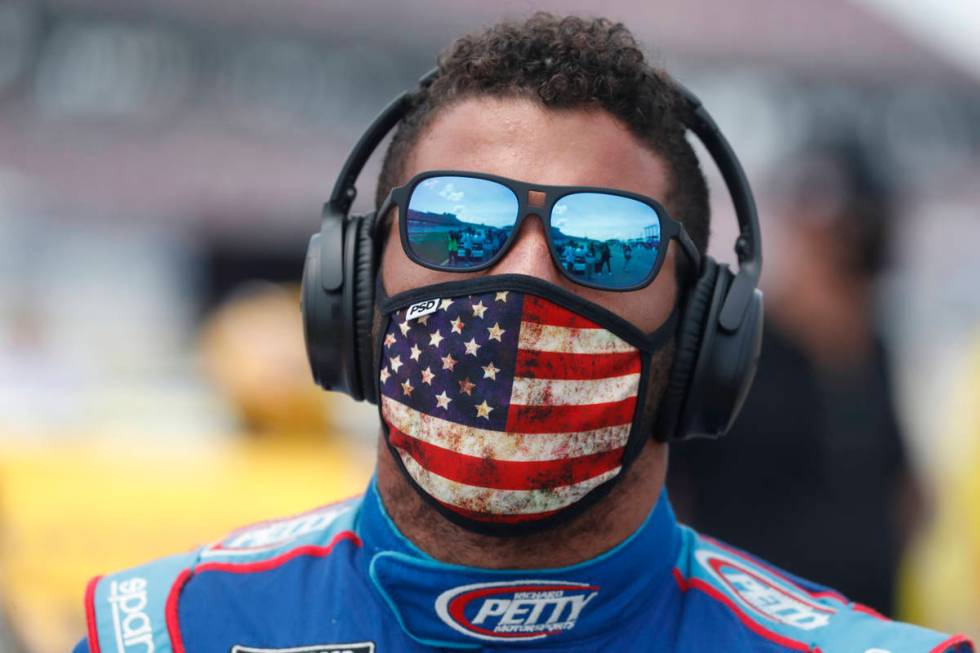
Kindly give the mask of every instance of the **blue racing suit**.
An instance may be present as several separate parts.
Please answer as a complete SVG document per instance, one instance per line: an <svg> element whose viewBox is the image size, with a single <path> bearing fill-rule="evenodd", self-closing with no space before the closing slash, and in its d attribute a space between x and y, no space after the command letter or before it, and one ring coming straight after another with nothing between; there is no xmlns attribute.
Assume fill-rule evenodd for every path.
<svg viewBox="0 0 980 653"><path fill-rule="evenodd" d="M291 517L243 528L214 544L91 581L85 596L89 635L75 648L76 653L370 653L525 650L537 652L696 652L929 653L974 651L967 639L890 621L831 590L802 581L723 544L677 524L665 492L642 526L623 543L594 559L570 567L536 570L488 570L441 563L428 556L401 535L386 513L373 481L364 496Z"/></svg>

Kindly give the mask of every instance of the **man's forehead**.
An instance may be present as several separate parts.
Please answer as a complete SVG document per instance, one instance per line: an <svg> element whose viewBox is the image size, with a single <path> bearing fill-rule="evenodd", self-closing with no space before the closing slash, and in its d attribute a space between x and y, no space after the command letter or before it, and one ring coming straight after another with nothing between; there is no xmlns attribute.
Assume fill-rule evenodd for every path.
<svg viewBox="0 0 980 653"><path fill-rule="evenodd" d="M552 109L523 98L476 97L460 101L440 111L417 141L405 173L405 180L420 172L436 169L451 169L489 173L544 185L583 185L616 188L663 199L666 193L669 179L666 163L609 113L600 109Z"/></svg>

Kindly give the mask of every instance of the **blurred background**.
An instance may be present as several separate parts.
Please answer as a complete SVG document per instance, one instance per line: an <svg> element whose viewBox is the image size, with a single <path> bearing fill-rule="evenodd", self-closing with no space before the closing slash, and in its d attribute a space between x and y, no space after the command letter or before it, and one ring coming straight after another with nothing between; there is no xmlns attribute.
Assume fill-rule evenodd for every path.
<svg viewBox="0 0 980 653"><path fill-rule="evenodd" d="M360 492L372 471L375 411L314 389L303 352L297 288L306 246L342 158L373 114L428 69L452 35L539 9L594 14L589 2L360 2L228 0L3 0L0 11L0 652L45 653L67 650L84 632L82 597L87 578L212 539L238 524L300 510ZM767 345L758 381L734 436L718 447L676 447L670 493L686 520L819 581L842 585L877 609L936 628L980 633L980 423L980 9L974 1L854 0L606 1L604 15L625 22L658 62L700 95L741 157L758 196L766 238ZM708 164L714 195L713 254L730 261L734 220L720 180ZM362 178L357 209L370 207L376 163Z"/></svg>

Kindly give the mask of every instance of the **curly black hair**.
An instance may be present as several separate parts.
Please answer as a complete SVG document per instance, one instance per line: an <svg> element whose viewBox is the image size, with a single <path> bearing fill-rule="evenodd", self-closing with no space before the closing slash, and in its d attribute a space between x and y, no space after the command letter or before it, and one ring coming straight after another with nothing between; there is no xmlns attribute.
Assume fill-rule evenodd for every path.
<svg viewBox="0 0 980 653"><path fill-rule="evenodd" d="M648 64L633 35L621 24L603 18L559 17L542 11L522 22L502 22L482 31L459 37L439 58L438 75L428 87L417 91L412 99L412 109L399 125L386 153L377 188L376 203L379 207L391 189L404 182L404 166L421 133L439 111L462 99L481 96L530 98L555 109L600 107L624 123L635 136L666 161L670 173L668 196L661 199L673 217L681 221L702 255L707 249L710 216L707 186L696 155L686 139L681 112L688 109L667 73Z"/></svg>

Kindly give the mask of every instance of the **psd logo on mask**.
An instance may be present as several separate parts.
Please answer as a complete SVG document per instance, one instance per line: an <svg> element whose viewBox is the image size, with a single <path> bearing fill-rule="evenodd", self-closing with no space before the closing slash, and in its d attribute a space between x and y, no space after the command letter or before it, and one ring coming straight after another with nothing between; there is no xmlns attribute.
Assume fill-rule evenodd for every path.
<svg viewBox="0 0 980 653"><path fill-rule="evenodd" d="M577 582L525 580L493 583L480 583L454 588L441 593L434 604L440 619L455 630L479 639L495 641L516 641L540 639L573 629L583 610L598 594L599 587Z"/></svg>

